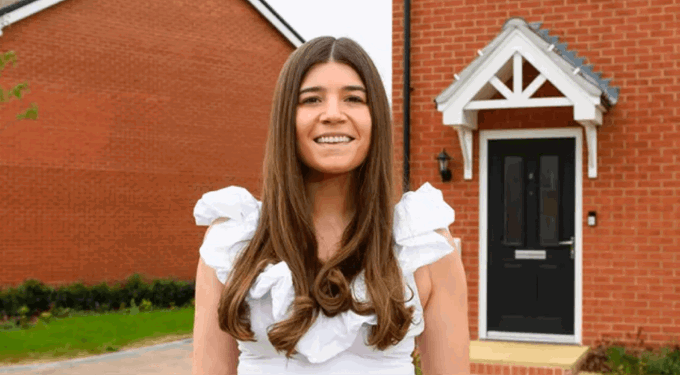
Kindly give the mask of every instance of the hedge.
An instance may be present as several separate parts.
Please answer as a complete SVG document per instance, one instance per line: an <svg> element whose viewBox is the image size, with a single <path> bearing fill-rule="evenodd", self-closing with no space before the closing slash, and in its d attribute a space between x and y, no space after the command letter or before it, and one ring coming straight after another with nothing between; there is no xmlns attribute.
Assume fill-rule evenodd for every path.
<svg viewBox="0 0 680 375"><path fill-rule="evenodd" d="M153 306L161 308L175 306L186 306L195 296L195 281L177 281L173 279L157 279L150 283L145 283L140 274L133 274L123 282L110 286L105 282L89 287L80 282L54 288L36 279L28 279L19 286L0 289L0 316L19 316L19 308L25 304L29 309L28 316L32 316L56 307L67 308L78 311L102 311L117 310L121 305L125 306L133 299L138 303L145 299L151 301Z"/></svg>

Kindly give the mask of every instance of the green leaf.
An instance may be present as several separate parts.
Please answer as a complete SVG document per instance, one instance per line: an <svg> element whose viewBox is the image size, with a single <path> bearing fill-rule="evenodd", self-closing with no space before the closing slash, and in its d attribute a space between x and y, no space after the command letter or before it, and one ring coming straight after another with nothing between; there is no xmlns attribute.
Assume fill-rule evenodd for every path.
<svg viewBox="0 0 680 375"><path fill-rule="evenodd" d="M610 347L607 351L608 357L615 365L617 368L619 364L623 362L623 357L625 354L625 348L621 347Z"/></svg>
<svg viewBox="0 0 680 375"><path fill-rule="evenodd" d="M15 96L19 99L23 98L22 97L22 90L24 90L28 89L28 86L26 82L18 84L13 88L11 89L9 95L11 96Z"/></svg>
<svg viewBox="0 0 680 375"><path fill-rule="evenodd" d="M36 104L31 102L32 106L31 107L27 109L22 113L21 113L16 116L18 120L25 119L37 120L38 116L38 108Z"/></svg>
<svg viewBox="0 0 680 375"><path fill-rule="evenodd" d="M13 68L16 64L16 55L14 51L9 51L3 54L0 54L0 71L4 70L5 64L7 62L11 60Z"/></svg>

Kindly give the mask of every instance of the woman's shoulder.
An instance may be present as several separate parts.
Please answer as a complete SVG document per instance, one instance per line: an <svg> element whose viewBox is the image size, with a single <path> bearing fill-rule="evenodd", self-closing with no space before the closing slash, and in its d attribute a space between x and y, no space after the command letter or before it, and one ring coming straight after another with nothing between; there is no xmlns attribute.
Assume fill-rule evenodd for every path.
<svg viewBox="0 0 680 375"><path fill-rule="evenodd" d="M394 236L397 247L397 257L404 273L411 273L420 267L433 263L454 251L448 239L440 233L442 229L446 230L455 221L455 211L445 202L442 192L426 182L418 190L405 193L395 207L394 214Z"/></svg>
<svg viewBox="0 0 680 375"><path fill-rule="evenodd" d="M424 233L428 233L440 228L446 228L454 222L455 218L455 212L451 206L447 204L443 197L442 192L426 182L417 190L404 193L401 199L396 205L394 211L394 225L395 237L397 240L416 236Z"/></svg>
<svg viewBox="0 0 680 375"><path fill-rule="evenodd" d="M228 218L234 220L243 220L250 215L259 214L261 207L261 203L245 188L238 186L230 186L218 190L207 192L199 199L194 208L194 217L197 225L209 226L216 218Z"/></svg>
<svg viewBox="0 0 680 375"><path fill-rule="evenodd" d="M247 189L237 186L231 186L203 194L194 207L194 216L197 226L212 226L206 234L199 251L201 257L207 265L214 269L220 282L225 283L236 259L253 237L259 220L261 204ZM222 218L227 220L217 220Z"/></svg>

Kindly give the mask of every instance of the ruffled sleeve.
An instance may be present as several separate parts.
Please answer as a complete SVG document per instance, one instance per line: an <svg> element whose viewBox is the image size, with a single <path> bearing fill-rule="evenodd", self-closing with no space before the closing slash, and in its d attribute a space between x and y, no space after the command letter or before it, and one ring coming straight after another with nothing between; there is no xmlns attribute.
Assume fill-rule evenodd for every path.
<svg viewBox="0 0 680 375"><path fill-rule="evenodd" d="M429 183L425 183L416 192L406 192L395 208L394 219L394 234L397 245L397 259L405 275L415 272L420 267L433 263L454 251L448 241L434 230L447 227L454 222L455 216L454 210L444 201L441 191L433 187Z"/></svg>
<svg viewBox="0 0 680 375"><path fill-rule="evenodd" d="M227 221L214 225L205 238L199 251L201 257L209 267L215 269L218 280L224 284L226 281L235 261L253 237L259 218L261 206L261 202L257 201L246 189L236 186L232 186L218 190L205 193L197 203L194 209L194 217L198 226L209 226L218 218L230 218Z"/></svg>

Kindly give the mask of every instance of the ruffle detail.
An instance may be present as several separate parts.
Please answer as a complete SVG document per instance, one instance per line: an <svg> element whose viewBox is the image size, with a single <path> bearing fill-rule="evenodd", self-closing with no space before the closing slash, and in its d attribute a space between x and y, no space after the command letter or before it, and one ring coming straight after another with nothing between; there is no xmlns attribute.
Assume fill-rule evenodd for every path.
<svg viewBox="0 0 680 375"><path fill-rule="evenodd" d="M409 285L415 294L411 295L409 289L405 287L405 297L412 299L405 304L416 308L412 324L405 338L417 336L424 330L423 316L413 275L417 268L435 262L453 251L447 240L433 230L448 227L454 220L454 211L443 199L442 193L426 182L416 192L407 192L396 206L394 216L394 231L397 259L403 273L405 285ZM258 223L261 205L247 190L240 187L233 186L216 191L207 193L198 201L194 210L197 225L209 225L218 217L227 217L231 219L213 226L200 249L201 256L210 267L216 270L217 277L224 284L235 261L252 238ZM332 318L319 313L316 320L297 344L296 349L312 363L324 362L350 347L360 333L363 324L377 325L376 315L363 316L349 310ZM272 315L275 322L285 320L295 296L291 272L286 263L282 261L276 264L269 264L258 276L246 297L259 300L271 292L272 302ZM350 286L355 300L362 302L368 301L363 270L352 282Z"/></svg>
<svg viewBox="0 0 680 375"><path fill-rule="evenodd" d="M259 218L261 206L261 202L257 201L246 189L235 185L215 191L205 193L197 203L194 209L194 217L198 226L210 226L217 218L230 218L227 221L214 225L208 233L199 251L206 264L215 270L218 280L224 284L227 279L235 261L253 237Z"/></svg>
<svg viewBox="0 0 680 375"><path fill-rule="evenodd" d="M435 232L436 229L446 228L454 222L455 216L454 210L444 201L442 192L425 182L417 191L405 193L399 203L395 206L394 223L394 232L395 240L398 246L397 253L397 258L405 275L413 272L422 266L433 263L454 250L443 236Z"/></svg>

